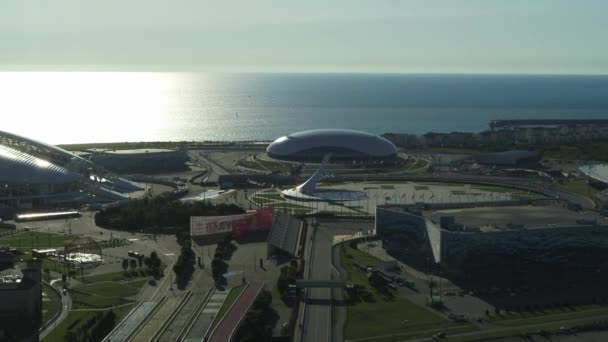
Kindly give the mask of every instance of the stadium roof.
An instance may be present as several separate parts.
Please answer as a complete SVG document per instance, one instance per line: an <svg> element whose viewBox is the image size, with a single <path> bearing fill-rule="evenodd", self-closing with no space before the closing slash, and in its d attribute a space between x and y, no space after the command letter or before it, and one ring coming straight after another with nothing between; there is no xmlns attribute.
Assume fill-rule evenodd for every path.
<svg viewBox="0 0 608 342"><path fill-rule="evenodd" d="M585 175L585 176L590 178L596 181L601 183L608 184L608 164L597 164L595 165L584 165L579 167L579 171Z"/></svg>
<svg viewBox="0 0 608 342"><path fill-rule="evenodd" d="M319 157L326 153L332 153L332 158L362 158L366 157L379 158L385 158L394 156L397 152L395 145L389 141L379 136L359 131L338 129L319 129L315 130L303 131L278 138L267 147L268 154L275 157L280 157L288 158L300 156Z"/></svg>
<svg viewBox="0 0 608 342"><path fill-rule="evenodd" d="M72 172L62 167L20 151L18 151L6 146L0 145L0 184L28 183L32 184L49 183L66 183L79 180L81 177L78 173Z"/></svg>

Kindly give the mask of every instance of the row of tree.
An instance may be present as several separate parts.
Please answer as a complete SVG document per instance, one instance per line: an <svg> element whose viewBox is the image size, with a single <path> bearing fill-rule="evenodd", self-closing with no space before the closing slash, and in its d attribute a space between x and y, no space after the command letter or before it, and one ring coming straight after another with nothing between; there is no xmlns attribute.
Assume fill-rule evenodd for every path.
<svg viewBox="0 0 608 342"><path fill-rule="evenodd" d="M299 270L298 267L298 263L296 260L292 260L288 265L281 268L279 277L277 281L277 288L282 298L286 297L288 293L289 285L295 284L298 277Z"/></svg>
<svg viewBox="0 0 608 342"><path fill-rule="evenodd" d="M155 276L159 276L161 273L161 267L162 263L160 259L154 250L149 256L145 256L141 254L137 256L130 259L122 259L122 267L125 272L130 268L132 272L137 268L142 269L144 265L145 265L148 272Z"/></svg>
<svg viewBox="0 0 608 342"><path fill-rule="evenodd" d="M113 328L116 322L116 316L113 310L108 310L110 311L98 312L92 317L83 323L74 325L72 328L67 330L64 337L66 342L94 342L101 341Z"/></svg>
<svg viewBox="0 0 608 342"><path fill-rule="evenodd" d="M227 264L223 260L225 256L229 253L231 253L234 247L231 242L233 238L232 234L227 234L223 239L218 242L214 255L214 258L211 263L212 276L217 282L225 272L227 268Z"/></svg>
<svg viewBox="0 0 608 342"><path fill-rule="evenodd" d="M272 300L272 296L270 292L266 290L262 290L253 303L251 308L246 314L235 335L235 341L246 342L253 342L272 341L273 331L279 317L277 313L271 306Z"/></svg>
<svg viewBox="0 0 608 342"><path fill-rule="evenodd" d="M214 205L204 202L193 202L171 201L168 199L160 197L155 197L151 198L134 199L115 207L110 207L98 212L95 216L95 221L98 226L103 227L131 231L157 229L170 227L179 230L189 230L190 216L209 216L222 215L241 214L245 212L243 209L233 204L224 204Z"/></svg>

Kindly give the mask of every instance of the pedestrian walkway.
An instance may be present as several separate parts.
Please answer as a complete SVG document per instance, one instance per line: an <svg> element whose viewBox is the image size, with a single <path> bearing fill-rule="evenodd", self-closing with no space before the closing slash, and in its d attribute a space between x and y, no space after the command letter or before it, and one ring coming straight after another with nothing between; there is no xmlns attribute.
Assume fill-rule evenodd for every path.
<svg viewBox="0 0 608 342"><path fill-rule="evenodd" d="M184 341L190 342L197 341L203 341L212 323L219 312L227 297L229 290L215 290L205 305L193 324Z"/></svg>
<svg viewBox="0 0 608 342"><path fill-rule="evenodd" d="M231 340L238 326L249 309L257 296L263 287L263 283L251 283L243 291L238 299L234 303L223 319L216 328L209 340L211 342L227 342Z"/></svg>

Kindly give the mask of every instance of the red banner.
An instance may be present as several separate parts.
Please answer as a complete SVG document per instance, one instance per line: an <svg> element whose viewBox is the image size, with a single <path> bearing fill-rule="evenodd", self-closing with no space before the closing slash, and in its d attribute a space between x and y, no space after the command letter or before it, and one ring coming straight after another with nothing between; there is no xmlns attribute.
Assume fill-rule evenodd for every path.
<svg viewBox="0 0 608 342"><path fill-rule="evenodd" d="M260 208L255 212L237 215L219 216L191 216L190 231L191 236L200 236L227 233L231 232L235 235L238 236L250 231L267 231L271 229L274 219L272 208Z"/></svg>

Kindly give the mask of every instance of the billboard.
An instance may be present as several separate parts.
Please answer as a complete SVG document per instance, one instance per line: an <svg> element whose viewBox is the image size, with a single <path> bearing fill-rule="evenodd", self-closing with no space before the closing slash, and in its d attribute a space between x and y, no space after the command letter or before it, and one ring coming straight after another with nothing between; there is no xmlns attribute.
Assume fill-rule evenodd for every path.
<svg viewBox="0 0 608 342"><path fill-rule="evenodd" d="M254 212L236 215L218 216L191 216L190 221L190 236L204 236L217 234L232 233L237 236L252 231L269 231L273 223L274 217L272 208L261 208Z"/></svg>

